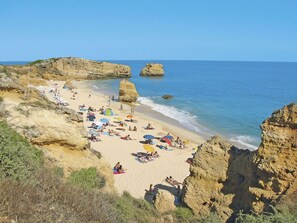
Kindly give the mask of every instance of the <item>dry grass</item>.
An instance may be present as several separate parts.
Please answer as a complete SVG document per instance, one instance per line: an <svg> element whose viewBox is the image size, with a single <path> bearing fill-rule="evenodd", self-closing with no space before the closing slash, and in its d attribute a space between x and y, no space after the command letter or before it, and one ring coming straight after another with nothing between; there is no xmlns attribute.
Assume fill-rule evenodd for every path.
<svg viewBox="0 0 297 223"><path fill-rule="evenodd" d="M118 217L112 206L112 199L108 196L96 190L88 191L82 188L76 187L63 182L62 178L50 173L50 170L42 170L37 175L37 183L22 182L18 182L8 179L0 181L0 215L7 216L13 219L17 218L19 223L42 222L63 222L67 223L80 222L80 223L87 222L101 223L118 222Z"/></svg>

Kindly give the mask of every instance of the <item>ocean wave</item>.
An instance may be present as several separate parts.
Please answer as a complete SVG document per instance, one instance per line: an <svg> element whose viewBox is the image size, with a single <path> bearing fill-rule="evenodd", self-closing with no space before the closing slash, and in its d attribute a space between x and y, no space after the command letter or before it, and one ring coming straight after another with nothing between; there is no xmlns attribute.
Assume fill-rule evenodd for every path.
<svg viewBox="0 0 297 223"><path fill-rule="evenodd" d="M244 135L239 135L235 136L231 136L229 139L230 141L238 143L238 144L243 146L248 149L252 151L259 149L257 148L259 147L253 145L256 144L257 144L258 140L255 137Z"/></svg>
<svg viewBox="0 0 297 223"><path fill-rule="evenodd" d="M193 115L186 111L178 109L173 106L168 106L155 103L151 98L145 97L139 97L137 102L144 105L148 106L155 111L156 111L164 115L177 121L181 124L188 128L197 132L202 133L207 135L211 135L206 132L203 128L197 121L197 116Z"/></svg>
<svg viewBox="0 0 297 223"><path fill-rule="evenodd" d="M93 89L99 89L94 83L92 86Z"/></svg>

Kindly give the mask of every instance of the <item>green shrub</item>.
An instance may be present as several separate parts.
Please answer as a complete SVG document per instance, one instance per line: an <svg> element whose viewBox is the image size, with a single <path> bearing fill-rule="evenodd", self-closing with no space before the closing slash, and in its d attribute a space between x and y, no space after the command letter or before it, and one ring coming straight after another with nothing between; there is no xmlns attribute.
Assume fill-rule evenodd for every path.
<svg viewBox="0 0 297 223"><path fill-rule="evenodd" d="M120 220L121 218L121 222L146 222L144 223L149 222L152 217L157 217L158 214L156 210L153 206L143 199L137 199L132 197L129 193L125 191L121 197L116 197L115 200L115 210L119 215Z"/></svg>
<svg viewBox="0 0 297 223"><path fill-rule="evenodd" d="M28 63L28 65L33 65L43 62L45 60L39 59L37 60L36 60L32 62Z"/></svg>
<svg viewBox="0 0 297 223"><path fill-rule="evenodd" d="M192 212L189 208L182 207L178 207L178 209L177 207L174 213L176 218L177 218L178 222L182 222L186 223L187 222L191 222L195 220L196 219Z"/></svg>
<svg viewBox="0 0 297 223"><path fill-rule="evenodd" d="M297 214L295 213L293 214L289 212L281 212L272 207L273 209L273 213L268 213L266 212L258 215L254 214L245 214L241 212L238 215L235 222L238 223L268 223L272 222L279 223L296 223L297 221Z"/></svg>
<svg viewBox="0 0 297 223"><path fill-rule="evenodd" d="M6 123L0 121L0 178L11 177L17 180L25 179L32 175L42 164L43 157L41 151L37 149L15 131L9 127Z"/></svg>
<svg viewBox="0 0 297 223"><path fill-rule="evenodd" d="M82 170L72 172L69 177L69 182L76 185L87 189L102 188L105 184L105 179L97 173L97 171L95 167L91 167L87 169L80 169Z"/></svg>

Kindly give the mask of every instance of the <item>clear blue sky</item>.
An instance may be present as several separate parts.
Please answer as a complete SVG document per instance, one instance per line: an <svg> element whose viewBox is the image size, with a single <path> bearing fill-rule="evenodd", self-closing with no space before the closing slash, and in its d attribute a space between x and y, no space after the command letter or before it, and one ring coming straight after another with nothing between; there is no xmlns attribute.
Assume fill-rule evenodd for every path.
<svg viewBox="0 0 297 223"><path fill-rule="evenodd" d="M110 0L1 0L0 7L0 60L32 60L43 58L66 56L73 56L100 60L129 59L142 59L223 60L276 61L297 61L297 0L152 0L148 1L140 0Z"/></svg>

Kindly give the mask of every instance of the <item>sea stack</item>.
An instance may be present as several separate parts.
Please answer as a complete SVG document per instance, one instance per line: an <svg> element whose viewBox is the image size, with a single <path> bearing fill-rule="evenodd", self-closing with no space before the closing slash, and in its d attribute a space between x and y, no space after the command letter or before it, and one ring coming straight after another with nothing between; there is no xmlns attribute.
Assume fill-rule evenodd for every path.
<svg viewBox="0 0 297 223"><path fill-rule="evenodd" d="M148 63L150 64L146 64L146 66L141 70L140 75L141 76L164 76L164 71L163 66L162 64L152 63Z"/></svg>
<svg viewBox="0 0 297 223"><path fill-rule="evenodd" d="M133 103L131 102L136 102L136 101L139 96L139 95L134 84L131 82L124 79L120 82L119 93L119 101Z"/></svg>

